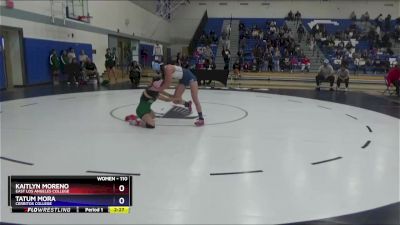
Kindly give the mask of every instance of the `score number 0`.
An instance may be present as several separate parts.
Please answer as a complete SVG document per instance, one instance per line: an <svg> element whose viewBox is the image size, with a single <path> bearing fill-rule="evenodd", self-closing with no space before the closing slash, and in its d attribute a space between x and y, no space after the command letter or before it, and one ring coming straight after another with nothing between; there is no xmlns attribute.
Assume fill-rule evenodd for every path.
<svg viewBox="0 0 400 225"><path fill-rule="evenodd" d="M126 202L125 201L124 197L120 197L118 201L120 205L122 205ZM124 192L125 190L125 186L121 184L118 188L119 192ZM120 177L120 181L128 181L128 177Z"/></svg>

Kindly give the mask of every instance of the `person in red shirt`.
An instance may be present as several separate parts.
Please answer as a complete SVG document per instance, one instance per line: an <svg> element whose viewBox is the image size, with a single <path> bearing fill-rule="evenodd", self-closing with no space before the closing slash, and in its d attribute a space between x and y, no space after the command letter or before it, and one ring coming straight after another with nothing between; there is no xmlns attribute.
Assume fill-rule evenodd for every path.
<svg viewBox="0 0 400 225"><path fill-rule="evenodd" d="M396 92L399 97L400 95L399 89L400 83L400 69L399 67L400 59L395 66L391 69L389 71L386 77L385 78L387 82L387 86L389 87L392 83L396 88Z"/></svg>
<svg viewBox="0 0 400 225"><path fill-rule="evenodd" d="M304 70L307 70L308 73L310 68L311 63L310 59L306 56L305 55L301 62L301 71L304 72Z"/></svg>

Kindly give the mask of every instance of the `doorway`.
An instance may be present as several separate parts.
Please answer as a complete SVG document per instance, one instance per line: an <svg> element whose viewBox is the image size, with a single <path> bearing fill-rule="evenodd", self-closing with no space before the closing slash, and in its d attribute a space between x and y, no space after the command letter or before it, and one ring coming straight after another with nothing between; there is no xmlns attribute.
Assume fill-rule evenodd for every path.
<svg viewBox="0 0 400 225"><path fill-rule="evenodd" d="M3 58L5 77L4 85L7 90L11 89L15 87L22 87L25 83L25 67L23 53L23 33L21 28L10 27L6 26L0 26L0 35L2 42L2 49L1 53Z"/></svg>
<svg viewBox="0 0 400 225"><path fill-rule="evenodd" d="M128 74L128 65L134 60L138 60L138 51L139 41L134 39L131 39L123 37L109 35L109 43L108 47L112 49L115 48L116 50L117 61L117 65L119 65L118 69L120 69L123 74Z"/></svg>

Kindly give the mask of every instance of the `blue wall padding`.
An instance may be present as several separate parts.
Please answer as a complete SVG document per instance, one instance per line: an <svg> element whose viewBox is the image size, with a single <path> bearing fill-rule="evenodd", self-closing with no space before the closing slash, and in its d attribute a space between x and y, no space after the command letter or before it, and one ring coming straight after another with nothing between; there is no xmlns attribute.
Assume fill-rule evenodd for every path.
<svg viewBox="0 0 400 225"><path fill-rule="evenodd" d="M62 50L67 50L71 47L75 49L75 53L78 59L79 59L80 50L84 50L87 55L92 59L92 55L93 53L91 44L65 42L48 40L28 38L24 38L25 60L26 71L27 81L27 85L30 85L44 83L52 81L50 68L49 63L49 57L52 49L55 49L60 57Z"/></svg>

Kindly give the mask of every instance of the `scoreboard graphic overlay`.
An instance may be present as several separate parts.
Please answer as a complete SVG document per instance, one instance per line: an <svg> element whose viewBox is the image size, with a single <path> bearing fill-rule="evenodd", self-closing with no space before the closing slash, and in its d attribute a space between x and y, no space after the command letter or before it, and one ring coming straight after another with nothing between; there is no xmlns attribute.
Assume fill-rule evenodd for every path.
<svg viewBox="0 0 400 225"><path fill-rule="evenodd" d="M132 205L132 176L8 176L8 203L13 213L116 213L121 214L130 213L130 208Z"/></svg>

